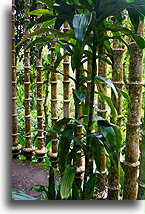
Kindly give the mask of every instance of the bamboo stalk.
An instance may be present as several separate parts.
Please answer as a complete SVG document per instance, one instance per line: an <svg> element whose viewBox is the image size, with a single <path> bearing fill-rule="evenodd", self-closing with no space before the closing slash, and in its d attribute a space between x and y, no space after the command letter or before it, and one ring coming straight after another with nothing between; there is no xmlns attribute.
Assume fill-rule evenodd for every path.
<svg viewBox="0 0 145 214"><path fill-rule="evenodd" d="M43 128L43 105L42 100L43 102L42 87L43 83L42 78L42 49L37 49L36 52L36 60L37 78L37 115L38 129L42 130ZM44 135L42 131L38 131L38 137L37 135L38 141L38 147L35 151L38 162L45 162L46 152L47 154L47 149L45 148ZM37 5L37 9L41 9L42 7L42 3L38 2ZM40 27L39 25L38 29Z"/></svg>
<svg viewBox="0 0 145 214"><path fill-rule="evenodd" d="M54 125L58 118L57 113L57 74L53 73L51 73L51 117L52 125ZM53 167L56 168L57 168L57 163L58 147L58 140L57 135L53 138L52 143L52 152L49 152L48 155L49 156ZM51 49L51 58L52 56L51 65L53 68L54 64L54 63L56 59L55 50L55 42L56 41L52 42Z"/></svg>
<svg viewBox="0 0 145 214"><path fill-rule="evenodd" d="M96 186L99 190L100 194L98 194L102 197L104 195L106 188L107 175L106 164L106 156L103 154L102 153L101 158L101 173L97 172L97 175ZM98 107L97 112L99 117L100 116L105 119L106 118L106 114L107 110L106 107L106 103L105 103L101 101L100 97L98 97ZM98 76L101 76L106 78L107 76L107 65L104 61L100 60L99 59L98 66ZM105 94L107 94L107 88L105 84L103 86ZM105 153L105 149L103 145L102 148L103 153L104 153ZM100 130L99 133L101 134Z"/></svg>
<svg viewBox="0 0 145 214"><path fill-rule="evenodd" d="M68 117L69 119L70 115L70 78L68 76L64 76L63 83L63 96L64 100L63 101L64 117ZM64 74L71 76L70 75L70 57L68 56L66 56L63 62L63 66ZM69 28L69 24L65 23L64 23L63 27L63 31L66 32ZM67 53L67 50L64 50L64 54Z"/></svg>
<svg viewBox="0 0 145 214"><path fill-rule="evenodd" d="M120 183L120 153L118 153L118 164L116 168L112 160L110 161L110 165L108 177L108 200L118 200L119 189L121 188ZM112 80L115 85L121 90L124 84L123 81L123 62L122 64L124 50L117 46L115 47L114 45L114 60L112 68ZM118 115L117 125L121 127L121 120L123 116L122 113L122 97L121 93L118 92L118 100L117 102L113 92L111 92L111 96L112 102L117 111ZM112 119L111 117L111 122L113 122Z"/></svg>
<svg viewBox="0 0 145 214"><path fill-rule="evenodd" d="M139 171L138 186L138 193L137 200L144 200L144 123L143 123L141 132L142 138L140 142L140 160L139 158L140 164Z"/></svg>
<svg viewBox="0 0 145 214"><path fill-rule="evenodd" d="M123 199L126 200L136 200L137 192L137 175L138 167L140 163L138 160L139 156L139 141L140 133L141 117L142 95L143 65L143 50L139 49L139 48L136 43L132 42L131 44L130 42L130 56L129 75L129 79L128 88L131 102L129 103L128 108L128 117L127 122L126 139L125 162L125 169L124 186ZM141 21L139 28L139 32L142 37L142 32L144 31L143 24Z"/></svg>
<svg viewBox="0 0 145 214"><path fill-rule="evenodd" d="M25 107L25 130L26 136L25 134L26 142L26 146L27 147L23 148L23 152L26 157L26 160L32 160L34 153L34 146L32 145L31 132L31 123L30 106L30 100L31 102L30 95L30 49L27 49L25 52L25 49L29 43L29 40L27 40L24 44L24 81L25 89L24 87L25 95L25 101L24 99ZM26 31L26 28L30 20L29 21L29 16L25 16L24 19L24 28ZM29 31L25 32L25 36L28 35ZM29 11L30 2L29 0L28 5L28 9ZM25 6L26 8L26 5Z"/></svg>
<svg viewBox="0 0 145 214"><path fill-rule="evenodd" d="M15 158L19 158L19 156L21 152L21 146L18 142L18 131L17 118L16 101L16 57L15 40L16 42L15 37L16 32L15 25L15 0L12 0L12 156Z"/></svg>

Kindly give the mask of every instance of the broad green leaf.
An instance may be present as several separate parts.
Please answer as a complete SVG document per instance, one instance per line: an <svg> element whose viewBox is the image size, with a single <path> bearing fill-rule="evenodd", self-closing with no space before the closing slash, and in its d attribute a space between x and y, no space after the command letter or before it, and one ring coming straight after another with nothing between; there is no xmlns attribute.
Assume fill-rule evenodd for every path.
<svg viewBox="0 0 145 214"><path fill-rule="evenodd" d="M91 200L94 190L96 179L96 173L94 173L90 178L87 183L86 187L86 191L85 200Z"/></svg>
<svg viewBox="0 0 145 214"><path fill-rule="evenodd" d="M101 145L102 143L98 137L99 136L95 133L94 132L91 136L91 146L94 156L95 161L97 168L98 171L101 172L101 158L102 152Z"/></svg>
<svg viewBox="0 0 145 214"><path fill-rule="evenodd" d="M64 130L61 135L58 147L58 164L61 175L63 173L67 163L66 164L66 159L69 152L71 140L73 139L73 135L75 130L74 124L67 124Z"/></svg>
<svg viewBox="0 0 145 214"><path fill-rule="evenodd" d="M122 136L120 127L116 125L111 123L112 128L114 129L115 134L115 138L116 150L118 154L120 151L122 140Z"/></svg>
<svg viewBox="0 0 145 214"><path fill-rule="evenodd" d="M35 20L36 21L32 21L29 23L28 24L26 28L26 31L33 27L35 25L43 23L41 24L45 25L43 24L47 23L47 27L51 25L52 25L56 18L54 18L56 17L49 14L45 15L43 15ZM43 27L45 26L43 26L41 26Z"/></svg>
<svg viewBox="0 0 145 214"><path fill-rule="evenodd" d="M137 33L140 20L139 17L139 15L136 9L132 8L128 8L128 12L131 22L134 27L135 33Z"/></svg>
<svg viewBox="0 0 145 214"><path fill-rule="evenodd" d="M93 11L93 7L89 4L88 0L79 0L80 3L85 6L88 10Z"/></svg>
<svg viewBox="0 0 145 214"><path fill-rule="evenodd" d="M86 99L87 92L85 91L78 91L74 89L73 90L73 95L75 102L76 105L80 103Z"/></svg>
<svg viewBox="0 0 145 214"><path fill-rule="evenodd" d="M48 184L49 182L47 196L48 196L48 200L55 200L56 195L55 188L54 172L54 171L52 167L50 167L49 176Z"/></svg>
<svg viewBox="0 0 145 214"><path fill-rule="evenodd" d="M29 191L33 190L37 192L39 192L43 194L44 192L46 195L47 192L44 186L42 185L36 185L32 186L29 190Z"/></svg>
<svg viewBox="0 0 145 214"><path fill-rule="evenodd" d="M50 36L41 36L43 37L39 37L34 40L31 42L29 44L26 48L25 50L26 50L36 45L43 45L47 43L49 43L53 41L53 37L51 40Z"/></svg>
<svg viewBox="0 0 145 214"><path fill-rule="evenodd" d="M38 10L34 10L28 13L27 15L47 15L48 14L53 15L52 11L45 9L36 9Z"/></svg>
<svg viewBox="0 0 145 214"><path fill-rule="evenodd" d="M64 172L61 182L60 189L60 194L62 199L66 199L69 198L73 183L75 175L76 169L76 167L72 165L67 165Z"/></svg>
<svg viewBox="0 0 145 214"><path fill-rule="evenodd" d="M122 95L129 103L131 102L129 94L123 90L121 90L121 89L117 87L117 89Z"/></svg>
<svg viewBox="0 0 145 214"><path fill-rule="evenodd" d="M114 106L112 102L111 98L103 94L98 92L98 93L106 102L110 108L111 110L112 118L115 124L116 120L117 122L117 118L118 116L117 111Z"/></svg>
<svg viewBox="0 0 145 214"><path fill-rule="evenodd" d="M111 80L101 76L96 76L96 79L100 81L105 82L110 88L111 86L111 88L113 91L115 95L116 99L118 99L118 93L112 81Z"/></svg>
<svg viewBox="0 0 145 214"><path fill-rule="evenodd" d="M69 118L63 118L63 119L56 121L54 125L52 126L52 130L55 130L53 131L54 132L48 133L47 138L47 144L55 137L57 132L60 131L61 128L68 123L71 119Z"/></svg>
<svg viewBox="0 0 145 214"><path fill-rule="evenodd" d="M114 130L111 126L107 120L99 120L98 122L98 126L101 132L109 146L111 150L111 152L115 151L116 149L116 141L115 143L116 138Z"/></svg>
<svg viewBox="0 0 145 214"><path fill-rule="evenodd" d="M81 46L83 41L84 41L85 35L91 22L92 17L92 13L87 13L85 14L81 13L83 14L78 14L74 15L73 21L73 25L75 36L78 42L79 46Z"/></svg>
<svg viewBox="0 0 145 214"><path fill-rule="evenodd" d="M26 146L26 141L24 137L20 134L18 134L18 141L23 148Z"/></svg>
<svg viewBox="0 0 145 214"><path fill-rule="evenodd" d="M75 181L74 179L73 186L73 198L74 196L73 200L82 200L82 193L83 195L81 187L79 189L79 186L77 186Z"/></svg>
<svg viewBox="0 0 145 214"><path fill-rule="evenodd" d="M13 189L12 192L12 200L38 200L38 199L27 194L19 190L15 189Z"/></svg>

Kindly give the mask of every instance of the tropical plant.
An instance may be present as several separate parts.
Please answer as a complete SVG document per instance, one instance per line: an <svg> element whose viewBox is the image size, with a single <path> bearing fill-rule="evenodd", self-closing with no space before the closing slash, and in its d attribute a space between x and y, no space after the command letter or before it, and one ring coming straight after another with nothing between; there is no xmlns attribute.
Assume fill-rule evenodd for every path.
<svg viewBox="0 0 145 214"><path fill-rule="evenodd" d="M75 79L70 77L75 83L75 88L73 91L75 106L75 117L72 123L71 118L65 118L55 123L52 127L52 129L45 131L48 133L47 142L48 144L58 133L60 138L58 153L59 166L62 176L62 181L69 178L65 178L65 173L67 169L74 168L72 164L72 160L75 160L76 152L81 148L85 157L85 170L83 184L83 194L82 199L86 199L87 191L87 180L89 169L89 159L92 158L92 152L98 169L100 172L100 163L103 144L115 167L118 165L118 155L120 151L122 137L121 136L120 128L116 125L117 119L117 112L110 98L105 95L102 83L107 84L113 92L117 101L118 97L118 93L113 83L108 79L97 76L97 59L102 60L110 64L112 59L113 52L111 46L110 40L117 39L129 47L122 37L122 34L132 38L140 48L144 48L144 40L136 33L139 25L139 19L143 19L143 9L144 3L143 1L115 0L116 1L108 0L73 0L57 0L53 1L47 0L41 0L49 9L40 9L30 12L29 15L41 15L41 17L30 23L27 29L29 29L38 24L42 23L42 27L25 36L18 45L30 38L34 38L32 42L26 47L29 48L36 44L42 45L54 42L54 36L55 38L55 42L60 44L63 48L67 49L67 54L71 56L71 65L76 77ZM112 117L111 123L104 119L95 115L94 114L94 101L95 93L99 94L106 102L111 109ZM120 24L124 18L123 11L127 8L131 22L134 27L135 33L125 27L123 27L116 23L110 23L107 18L113 15ZM85 84L89 79L91 81L88 111L88 115L80 115L79 112L82 112L78 109L83 107L88 91ZM86 71L83 66L86 61L88 61L92 64L90 77L86 79L85 75ZM83 139L77 139L77 124L81 124L84 128ZM68 22L71 28L71 29L66 32L61 32L60 28L64 22ZM103 135L99 135L96 130L93 134L92 131L92 127L93 123L96 123ZM49 66L50 73L60 73L58 70ZM60 192L66 196L63 198L68 198L69 194L65 193L62 188ZM70 184L69 191L73 186L73 179L70 178L71 183ZM85 123L82 123L80 119L84 117L87 118ZM89 47L88 51L84 50L86 45ZM61 132L61 128L65 125L65 128ZM102 51L106 48L107 54ZM95 84L97 87L97 93L95 90ZM35 39L34 37L39 35L40 36ZM50 27L53 23L54 28ZM111 58L109 60L106 55ZM66 168L71 164L70 168Z"/></svg>

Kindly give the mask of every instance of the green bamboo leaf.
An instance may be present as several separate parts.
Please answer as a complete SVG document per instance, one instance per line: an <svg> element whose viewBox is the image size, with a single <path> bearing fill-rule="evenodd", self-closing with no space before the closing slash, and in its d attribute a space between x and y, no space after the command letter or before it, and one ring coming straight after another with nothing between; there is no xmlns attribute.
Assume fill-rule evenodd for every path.
<svg viewBox="0 0 145 214"><path fill-rule="evenodd" d="M105 82L110 88L111 86L111 88L113 91L115 95L116 99L118 99L118 93L112 81L111 80L101 76L96 76L96 79L100 81Z"/></svg>
<svg viewBox="0 0 145 214"><path fill-rule="evenodd" d="M23 38L16 46L18 46L23 43L28 39L32 37L37 35L41 35L49 32L50 29L48 28L40 28L34 31L35 32L30 33Z"/></svg>
<svg viewBox="0 0 145 214"><path fill-rule="evenodd" d="M128 8L128 10L127 8L128 12L131 22L134 27L135 33L137 33L140 20L139 18L139 14L137 10L133 8Z"/></svg>
<svg viewBox="0 0 145 214"><path fill-rule="evenodd" d="M91 146L94 156L95 161L97 168L98 171L101 172L101 159L102 151L101 146L102 142L100 141L99 136L95 133L94 132L91 136Z"/></svg>
<svg viewBox="0 0 145 214"><path fill-rule="evenodd" d="M49 178L48 183L49 183L47 195L48 196L48 200L55 200L56 195L55 188L54 172L54 171L52 167L50 167L49 176Z"/></svg>
<svg viewBox="0 0 145 214"><path fill-rule="evenodd" d="M106 96L104 93L98 92L94 92L100 95L102 99L103 98L104 99L110 108L111 110L112 118L115 124L116 120L117 122L117 118L118 116L117 111L114 106L110 97Z"/></svg>
<svg viewBox="0 0 145 214"><path fill-rule="evenodd" d="M27 194L19 190L15 189L13 189L12 192L12 200L38 200L38 199Z"/></svg>
<svg viewBox="0 0 145 214"><path fill-rule="evenodd" d="M83 41L84 41L85 35L91 22L92 18L92 13L87 13L85 14L81 13L83 14L78 14L74 15L73 21L73 25L75 36L78 42L79 46L81 46Z"/></svg>
<svg viewBox="0 0 145 214"><path fill-rule="evenodd" d="M67 163L66 162L67 156L69 152L71 140L73 139L73 135L75 130L75 128L74 124L67 124L64 130L61 135L58 147L58 164L61 175L63 173Z"/></svg>
<svg viewBox="0 0 145 214"><path fill-rule="evenodd" d="M49 14L46 15L43 15L34 21L32 21L29 23L28 24L26 28L26 31L33 27L35 25L43 23L41 24L45 25L43 24L47 23L47 27L51 25L52 25L56 18L54 18L56 17ZM43 27L45 26L41 26Z"/></svg>
<svg viewBox="0 0 145 214"><path fill-rule="evenodd" d="M87 183L86 187L86 191L85 200L91 200L94 190L96 179L96 173L94 173L90 178Z"/></svg>
<svg viewBox="0 0 145 214"><path fill-rule="evenodd" d="M25 51L26 50L36 45L43 45L47 43L49 43L53 41L53 37L51 40L50 36L51 35L47 36L44 36L36 38L36 39L29 43L30 44L26 47Z"/></svg>
<svg viewBox="0 0 145 214"><path fill-rule="evenodd" d="M24 137L20 134L18 134L18 141L23 148L26 146L26 141Z"/></svg>
<svg viewBox="0 0 145 214"><path fill-rule="evenodd" d="M53 125L51 130L53 131L51 133L49 129L48 131L47 129L46 133L47 132L49 131L50 133L48 133L47 138L47 144L56 136L56 132L57 134L59 130L60 131L61 128L68 123L71 119L72 118L63 118L63 119L56 121L54 125Z"/></svg>
<svg viewBox="0 0 145 214"><path fill-rule="evenodd" d="M62 199L66 199L69 198L73 183L75 175L76 169L76 167L72 165L67 165L64 172L61 182L60 189L60 194Z"/></svg>
<svg viewBox="0 0 145 214"><path fill-rule="evenodd" d="M99 120L98 122L98 126L101 132L109 146L111 150L111 152L116 151L116 141L115 143L116 138L114 130L111 126L107 120Z"/></svg>
<svg viewBox="0 0 145 214"><path fill-rule="evenodd" d="M115 137L116 151L118 154L120 152L122 140L122 136L120 127L116 125L111 123L112 128L114 129Z"/></svg>
<svg viewBox="0 0 145 214"><path fill-rule="evenodd" d="M88 10L93 11L93 8L87 0L79 0L80 3L85 6Z"/></svg>
<svg viewBox="0 0 145 214"><path fill-rule="evenodd" d="M82 102L86 99L87 92L85 91L78 91L74 89L73 90L73 95L75 102L76 105Z"/></svg>
<svg viewBox="0 0 145 214"><path fill-rule="evenodd" d="M117 87L117 89L122 95L129 103L131 102L129 94L123 90L121 90L121 89Z"/></svg>
<svg viewBox="0 0 145 214"><path fill-rule="evenodd" d="M41 15L45 15L50 14L48 15L53 15L53 12L47 9L38 9L34 10L30 12L27 14L26 15L26 16L31 15L37 15L37 16Z"/></svg>

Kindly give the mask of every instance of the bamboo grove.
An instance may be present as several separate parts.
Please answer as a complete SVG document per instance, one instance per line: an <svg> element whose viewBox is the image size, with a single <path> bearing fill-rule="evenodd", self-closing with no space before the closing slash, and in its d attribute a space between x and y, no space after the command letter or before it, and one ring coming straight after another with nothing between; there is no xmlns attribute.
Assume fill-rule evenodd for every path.
<svg viewBox="0 0 145 214"><path fill-rule="evenodd" d="M104 0L64 0L46 0L36 1L29 0L21 1L21 6L19 5L20 1L13 0L12 5L12 154L13 158L45 163L50 166L50 178L54 176L54 171L58 170L61 181L57 191L54 184L48 183L54 194L50 194L48 189L47 199L52 200L62 199L75 200L132 200L143 199L144 195L143 168L143 141L144 137L143 130L143 73L144 25L144 2L140 1L118 0L120 1ZM22 107L24 111L24 131L19 123L23 120L19 115ZM20 64L23 71L23 78L19 77ZM19 84L21 86L23 94L19 94ZM20 97L24 97L20 107L19 102ZM22 27L23 37L19 31ZM21 20L19 16L22 12Z"/></svg>

